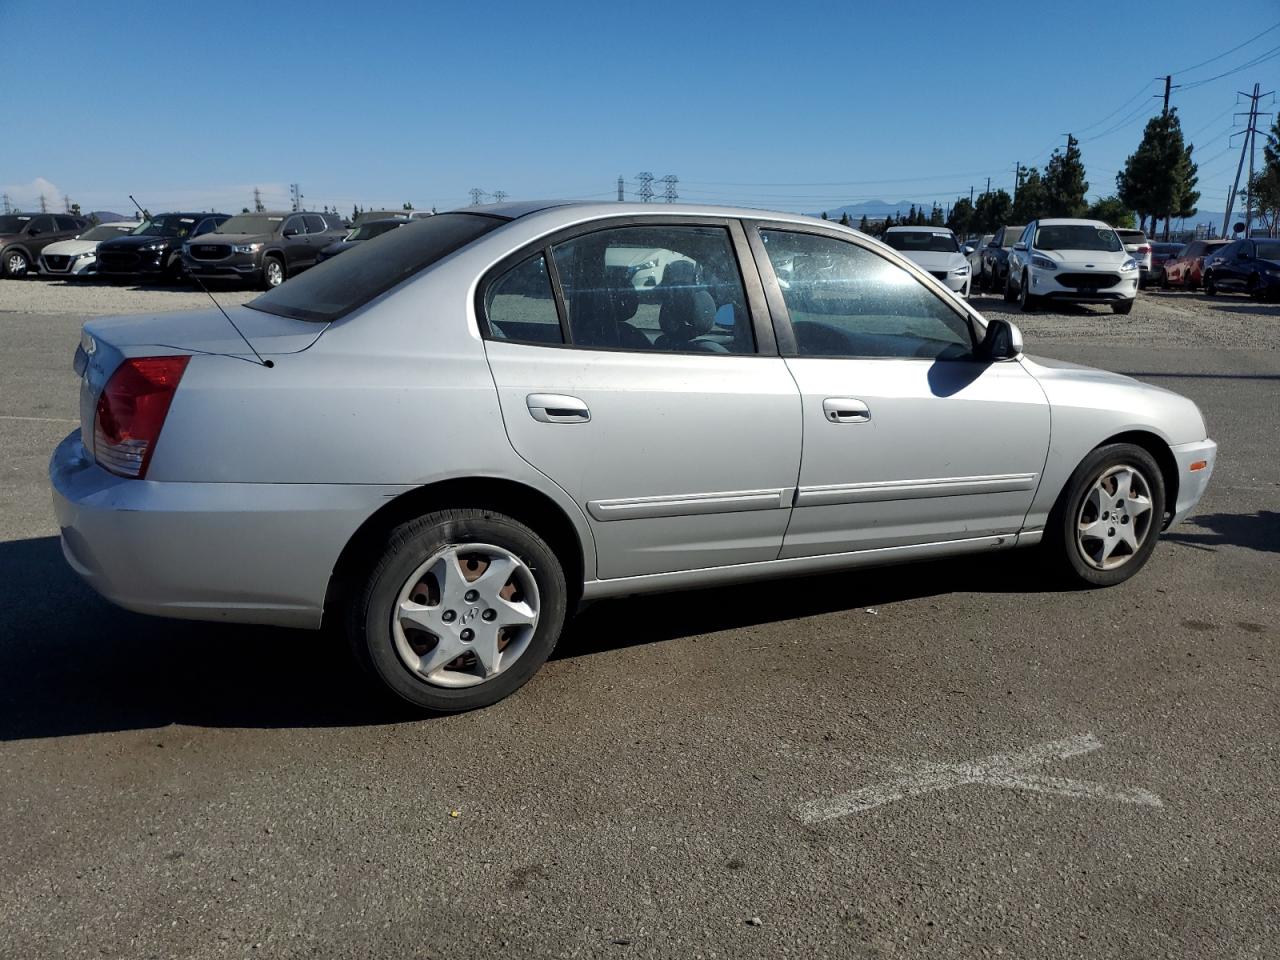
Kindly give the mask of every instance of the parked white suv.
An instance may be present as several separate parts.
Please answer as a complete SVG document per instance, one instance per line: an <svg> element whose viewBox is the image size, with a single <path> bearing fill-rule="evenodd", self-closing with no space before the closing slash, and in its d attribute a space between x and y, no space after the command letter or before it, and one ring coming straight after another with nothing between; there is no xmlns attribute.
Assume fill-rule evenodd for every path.
<svg viewBox="0 0 1280 960"><path fill-rule="evenodd" d="M1009 255L1009 266L1004 294L1006 302L1017 300L1024 312L1032 311L1044 300L1106 304L1117 314L1129 314L1139 286L1139 263L1126 249L1115 229L1100 220L1053 218L1034 221L1028 225Z"/></svg>
<svg viewBox="0 0 1280 960"><path fill-rule="evenodd" d="M972 247L961 247L952 231L946 227L926 226L889 227L883 237L884 242L931 274L951 290L967 299L970 294L972 279L972 268L967 256L974 251Z"/></svg>

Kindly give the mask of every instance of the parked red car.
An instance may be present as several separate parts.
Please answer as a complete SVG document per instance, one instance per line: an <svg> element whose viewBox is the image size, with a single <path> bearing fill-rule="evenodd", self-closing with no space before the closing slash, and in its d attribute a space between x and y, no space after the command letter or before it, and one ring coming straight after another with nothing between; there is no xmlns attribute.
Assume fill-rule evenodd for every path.
<svg viewBox="0 0 1280 960"><path fill-rule="evenodd" d="M1211 240L1194 240L1185 247L1179 256L1164 263L1165 284L1170 287L1179 287L1190 290L1198 289L1203 283L1203 263L1205 256L1228 244L1230 239L1213 239Z"/></svg>

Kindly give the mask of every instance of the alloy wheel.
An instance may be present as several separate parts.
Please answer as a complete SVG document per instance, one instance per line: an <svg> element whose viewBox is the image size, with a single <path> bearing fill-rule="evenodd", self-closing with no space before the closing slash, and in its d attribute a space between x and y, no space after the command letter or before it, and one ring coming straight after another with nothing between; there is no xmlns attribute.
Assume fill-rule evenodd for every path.
<svg viewBox="0 0 1280 960"><path fill-rule="evenodd" d="M391 629L396 650L404 666L420 680L442 687L466 687L481 684L510 669L527 650L536 630L541 610L540 597L534 575L526 563L506 548L480 543L449 545L430 557L406 580L393 607Z"/></svg>
<svg viewBox="0 0 1280 960"><path fill-rule="evenodd" d="M12 253L6 260L6 271L9 276L14 277L21 277L26 275L28 267L27 260L21 253Z"/></svg>
<svg viewBox="0 0 1280 960"><path fill-rule="evenodd" d="M1091 486L1079 508L1076 526L1076 540L1081 557L1091 566L1100 570L1110 570L1124 565L1136 555L1150 534L1153 520L1152 501L1149 483L1141 470L1131 464L1121 464L1106 469Z"/></svg>
<svg viewBox="0 0 1280 960"><path fill-rule="evenodd" d="M284 279L282 267L277 260L272 259L267 261L266 268L267 281L270 286L274 287L280 285Z"/></svg>

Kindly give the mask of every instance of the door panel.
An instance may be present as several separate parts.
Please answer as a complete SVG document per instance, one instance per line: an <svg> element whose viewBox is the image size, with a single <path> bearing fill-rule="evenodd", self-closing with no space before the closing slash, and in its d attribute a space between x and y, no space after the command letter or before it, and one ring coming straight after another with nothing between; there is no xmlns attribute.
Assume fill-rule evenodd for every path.
<svg viewBox="0 0 1280 960"><path fill-rule="evenodd" d="M519 454L569 492L587 514L596 543L598 577L603 579L776 559L787 524L800 460L800 405L794 382L780 357L653 353L563 348L490 340L486 346L510 440Z"/></svg>
<svg viewBox="0 0 1280 960"><path fill-rule="evenodd" d="M1020 364L954 360L787 358L787 363L801 389L804 414L804 452L796 504L781 556L795 557L1015 533L1029 508L1045 461L1049 434L1049 408L1042 389ZM832 398L855 398L865 404L865 419L833 420L823 403Z"/></svg>

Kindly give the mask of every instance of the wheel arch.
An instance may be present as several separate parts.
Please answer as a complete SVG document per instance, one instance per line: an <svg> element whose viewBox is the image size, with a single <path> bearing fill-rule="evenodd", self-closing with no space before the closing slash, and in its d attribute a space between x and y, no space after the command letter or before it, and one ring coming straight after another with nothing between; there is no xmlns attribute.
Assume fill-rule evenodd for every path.
<svg viewBox="0 0 1280 960"><path fill-rule="evenodd" d="M521 482L495 477L453 477L402 493L382 506L358 528L341 551L330 578L324 601L323 623L329 624L340 619L342 604L360 584L360 562L378 548L386 534L402 523L435 510L449 508L493 509L521 521L543 537L564 566L565 579L570 593L568 609L573 611L581 595L588 559L584 542L573 521L563 508L548 495Z"/></svg>

